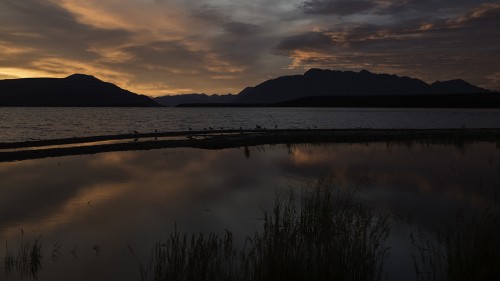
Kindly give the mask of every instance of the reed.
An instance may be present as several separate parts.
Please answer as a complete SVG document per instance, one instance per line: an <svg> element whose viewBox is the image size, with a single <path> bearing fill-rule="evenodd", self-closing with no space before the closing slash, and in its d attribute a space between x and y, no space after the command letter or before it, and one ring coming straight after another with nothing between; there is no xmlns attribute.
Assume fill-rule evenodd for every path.
<svg viewBox="0 0 500 281"><path fill-rule="evenodd" d="M11 248L7 242L6 245L6 249L4 265L6 273L9 274L12 272L18 272L22 276L26 275L37 280L39 271L42 265L42 245L41 236L33 240L24 238L24 235L22 235L17 248L17 252L14 252Z"/></svg>
<svg viewBox="0 0 500 281"><path fill-rule="evenodd" d="M461 211L457 216L455 223L438 232L430 238L425 235L420 235L420 239L413 238L414 248L414 253L413 258L418 281L465 280L479 280L477 281L497 280L500 276L500 215L489 209L486 210L469 216L467 216Z"/></svg>
<svg viewBox="0 0 500 281"><path fill-rule="evenodd" d="M158 242L152 250L150 260L146 265L140 265L140 271L142 280L228 280L238 280L233 278L237 276L236 269L234 266L237 259L237 254L233 246L233 239L232 234L228 231L223 235L219 235L212 233L208 235L200 234L188 237L188 233L181 233L175 226L175 230L165 242Z"/></svg>
<svg viewBox="0 0 500 281"><path fill-rule="evenodd" d="M276 200L272 214L264 214L263 230L248 238L243 249L236 249L233 245L233 238L231 232L227 231L222 235L211 233L207 235L199 234L190 236L186 233L180 233L177 228L165 242L156 244L152 251L150 259L146 266L141 266L142 280L246 280L292 280L381 280L383 275L383 262L389 251L385 244L389 231L388 217L374 214L371 210L353 200L353 194L339 191L335 193L330 180L320 180L312 187L304 191L299 201L292 192L288 198Z"/></svg>

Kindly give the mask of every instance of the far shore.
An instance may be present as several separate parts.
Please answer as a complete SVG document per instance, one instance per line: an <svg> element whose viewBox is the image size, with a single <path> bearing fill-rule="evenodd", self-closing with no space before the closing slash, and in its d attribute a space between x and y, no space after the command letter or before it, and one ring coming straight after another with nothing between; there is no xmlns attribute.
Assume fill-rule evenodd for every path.
<svg viewBox="0 0 500 281"><path fill-rule="evenodd" d="M52 157L92 154L117 151L145 150L167 148L191 148L214 149L234 148L269 144L346 143L395 142L411 143L418 142L453 144L459 144L478 141L500 142L500 129L281 129L277 130L226 130L164 132L141 134L132 134L80 137L59 139L4 143L0 143L0 162L14 161Z"/></svg>

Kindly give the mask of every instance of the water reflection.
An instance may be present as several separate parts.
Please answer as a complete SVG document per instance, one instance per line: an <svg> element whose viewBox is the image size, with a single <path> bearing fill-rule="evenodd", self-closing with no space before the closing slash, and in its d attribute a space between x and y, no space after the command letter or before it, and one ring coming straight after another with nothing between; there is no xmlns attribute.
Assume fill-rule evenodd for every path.
<svg viewBox="0 0 500 281"><path fill-rule="evenodd" d="M500 187L500 152L494 143L479 142L462 146L430 145L403 145L382 143L362 144L288 145L264 146L222 150L168 149L134 152L118 152L34 160L0 164L0 241L15 241L23 230L24 236L36 238L41 235L48 252L54 243L59 243L60 259L54 262L45 258L39 280L71 279L76 280L140 280L137 261L130 251L130 247L139 258L147 256L154 242L169 233L177 222L180 229L195 232L220 232L231 228L236 239L245 237L260 229L263 211L270 209L277 194L313 181L321 176L332 174L338 187L357 189L360 200L382 212L406 216L410 215L417 226L432 229L453 217L457 209L480 209L497 204ZM408 227L402 224L394 228L397 232L391 241L393 256L409 259L404 238ZM388 263L392 271L404 267L393 261ZM393 272L392 276L400 276L406 272ZM5 257L5 249L0 248L0 256ZM8 280L16 280L12 274Z"/></svg>

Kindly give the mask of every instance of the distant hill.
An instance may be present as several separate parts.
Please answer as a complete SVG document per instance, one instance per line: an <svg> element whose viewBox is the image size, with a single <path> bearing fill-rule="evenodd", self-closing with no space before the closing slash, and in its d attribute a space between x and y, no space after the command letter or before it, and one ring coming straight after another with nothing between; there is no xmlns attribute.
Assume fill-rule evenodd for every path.
<svg viewBox="0 0 500 281"><path fill-rule="evenodd" d="M224 95L214 95L198 94L169 95L154 98L155 101L160 104L166 106L176 106L184 104L201 104L208 103L212 104L221 103L232 103L236 100L237 96L232 94Z"/></svg>
<svg viewBox="0 0 500 281"><path fill-rule="evenodd" d="M64 78L35 78L13 79L0 80L0 106L42 106L95 107L152 107L160 105L150 98L146 96L136 94L120 88L113 84L102 81L92 76L81 74L75 74Z"/></svg>
<svg viewBox="0 0 500 281"><path fill-rule="evenodd" d="M375 74L365 70L358 72L315 69L310 69L304 75L284 76L266 81L252 88L247 88L239 93L235 102L240 103L275 103L289 101L307 97L330 96L345 96L349 97L356 96L360 98L363 96L390 96L413 95L471 94L478 93L488 93L489 91L470 84L462 80L455 80L440 82L436 82L430 85L423 81L418 79L386 74Z"/></svg>

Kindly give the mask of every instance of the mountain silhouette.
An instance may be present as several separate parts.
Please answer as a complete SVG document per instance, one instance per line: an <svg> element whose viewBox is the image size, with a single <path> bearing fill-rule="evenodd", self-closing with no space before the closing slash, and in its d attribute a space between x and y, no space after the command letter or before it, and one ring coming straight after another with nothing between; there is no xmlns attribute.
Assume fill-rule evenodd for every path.
<svg viewBox="0 0 500 281"><path fill-rule="evenodd" d="M172 106L170 107L177 106L183 104L200 104L207 103L205 104L228 103L232 103L236 100L237 96L232 94L222 95L213 95L199 94L195 93L193 94L171 95L167 95L159 97L154 98L155 101L160 104L166 106Z"/></svg>
<svg viewBox="0 0 500 281"><path fill-rule="evenodd" d="M90 75L78 74L74 74L64 78L34 78L12 79L0 80L0 106L38 106L99 107L152 107L160 105L150 98L146 96L136 94L120 88L114 84L102 81Z"/></svg>
<svg viewBox="0 0 500 281"><path fill-rule="evenodd" d="M473 85L463 80L438 81L430 84L418 79L386 74L377 74L364 70L359 72L316 69L310 69L302 75L284 76L266 81L254 87L247 87L237 95L220 95L190 94L158 97L154 99L122 89L113 84L102 81L90 75L74 74L65 78L32 78L0 80L0 106L58 106L121 107L180 106L298 106L381 107L500 107L500 94Z"/></svg>
<svg viewBox="0 0 500 281"><path fill-rule="evenodd" d="M386 74L377 74L364 70L359 72L316 69L311 69L302 75L284 76L274 79L266 81L252 88L247 88L238 94L237 103L264 103L268 104L295 100L308 97L329 96L345 96L349 97L358 96L391 96L414 95L428 95L488 93L489 91L472 85L462 80L453 80L441 82L436 82L430 85L419 79Z"/></svg>
<svg viewBox="0 0 500 281"><path fill-rule="evenodd" d="M435 94L453 94L476 93L485 93L489 91L473 85L463 80L459 79L454 79L456 80L451 80L442 82L438 81L435 82L430 85L431 92Z"/></svg>

